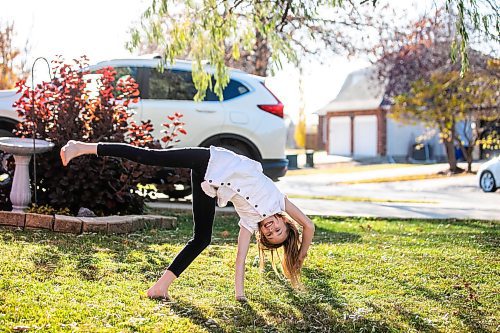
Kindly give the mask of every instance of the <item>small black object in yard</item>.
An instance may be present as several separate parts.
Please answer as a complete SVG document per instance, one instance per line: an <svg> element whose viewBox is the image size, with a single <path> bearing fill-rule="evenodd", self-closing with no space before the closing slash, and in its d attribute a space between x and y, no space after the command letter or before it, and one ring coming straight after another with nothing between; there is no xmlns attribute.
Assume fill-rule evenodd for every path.
<svg viewBox="0 0 500 333"><path fill-rule="evenodd" d="M289 163L288 164L288 169L291 170L298 169L297 154L289 154L291 155L286 155L286 159L287 158Z"/></svg>
<svg viewBox="0 0 500 333"><path fill-rule="evenodd" d="M313 168L314 166L314 150L306 150L306 162L305 166L308 167Z"/></svg>
<svg viewBox="0 0 500 333"><path fill-rule="evenodd" d="M433 152L432 147L430 144L426 143L424 144L414 144L412 147L411 155L409 159L411 163L412 162L416 162L435 163L435 161L433 158Z"/></svg>

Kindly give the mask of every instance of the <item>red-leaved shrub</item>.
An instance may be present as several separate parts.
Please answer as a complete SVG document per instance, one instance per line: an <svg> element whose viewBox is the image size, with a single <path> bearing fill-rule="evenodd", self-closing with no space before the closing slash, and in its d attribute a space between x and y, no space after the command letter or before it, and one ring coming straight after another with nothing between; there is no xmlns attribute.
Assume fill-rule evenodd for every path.
<svg viewBox="0 0 500 333"><path fill-rule="evenodd" d="M159 168L135 163L128 160L87 155L76 158L66 167L62 165L59 155L60 148L70 140L78 140L88 142L125 142L139 147L160 148L160 143L154 141L152 136L153 126L150 121L144 121L138 124L133 119L129 104L138 101L139 95L138 85L132 77L117 78L114 68L104 68L91 75L87 70L88 62L86 57L74 60L74 64L67 64L60 58L53 62L53 80L39 84L33 90L23 81L18 82L17 86L22 95L14 105L20 116L26 120L17 127L17 135L31 138L34 131L36 138L52 141L56 145L51 152L38 155L36 159L37 181L37 205L49 205L57 209L68 208L75 214L81 206L89 208L99 215L142 213L144 198L134 193L138 183L147 184L155 176ZM168 137L162 140L167 144L176 138L179 133L186 133L179 118L183 116L177 113L170 118L171 123L166 123Z"/></svg>

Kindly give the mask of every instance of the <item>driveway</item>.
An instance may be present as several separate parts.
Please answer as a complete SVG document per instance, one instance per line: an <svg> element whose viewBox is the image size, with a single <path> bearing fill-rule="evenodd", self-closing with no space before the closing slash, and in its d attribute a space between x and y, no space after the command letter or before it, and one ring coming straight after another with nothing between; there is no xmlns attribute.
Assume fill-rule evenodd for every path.
<svg viewBox="0 0 500 333"><path fill-rule="evenodd" d="M413 181L386 182L378 183L346 184L342 182L366 179L422 174L433 174L446 169L446 165L440 164L425 166L419 166L406 168L337 174L316 174L284 177L277 185L283 192L290 196L290 200L294 202L308 214L319 215L365 216L382 217L417 218L447 218L500 220L500 191L493 193L484 193L477 185L476 175L469 175ZM316 199L311 197L322 197L329 196L332 200Z"/></svg>

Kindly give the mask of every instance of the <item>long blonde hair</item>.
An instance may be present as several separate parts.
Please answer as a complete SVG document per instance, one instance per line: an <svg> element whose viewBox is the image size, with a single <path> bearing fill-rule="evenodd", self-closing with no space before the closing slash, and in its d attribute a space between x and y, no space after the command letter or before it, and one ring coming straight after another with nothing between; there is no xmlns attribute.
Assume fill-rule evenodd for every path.
<svg viewBox="0 0 500 333"><path fill-rule="evenodd" d="M263 234L259 231L256 236L259 249L260 269L263 270L265 263L265 251L270 251L271 255L271 263L275 272L278 273L276 267L274 259L275 254L280 260L283 273L289 280L293 288L297 288L300 287L300 273L301 267L299 267L299 253L301 242L301 237L295 222L279 212L275 216L283 220L287 229L288 235L286 239L280 244L271 244ZM277 249L283 246L283 258L280 257Z"/></svg>

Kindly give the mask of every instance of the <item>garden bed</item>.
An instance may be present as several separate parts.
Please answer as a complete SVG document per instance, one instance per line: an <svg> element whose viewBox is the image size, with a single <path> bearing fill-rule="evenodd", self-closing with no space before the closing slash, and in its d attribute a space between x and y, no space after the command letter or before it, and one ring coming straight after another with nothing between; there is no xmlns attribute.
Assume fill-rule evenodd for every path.
<svg viewBox="0 0 500 333"><path fill-rule="evenodd" d="M56 232L79 234L91 232L106 234L124 234L146 229L171 229L176 227L177 223L177 219L173 217L157 215L135 215L96 217L77 217L62 215L48 215L42 214L0 211L0 226L13 228L30 229L44 229Z"/></svg>

